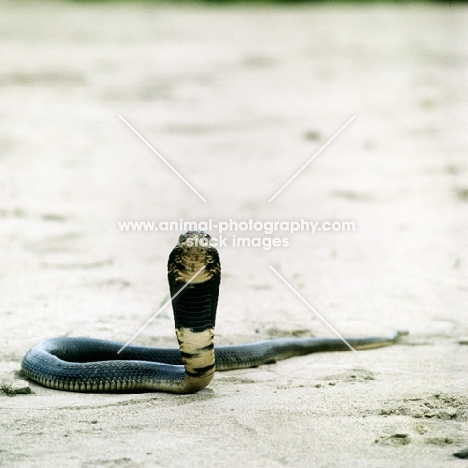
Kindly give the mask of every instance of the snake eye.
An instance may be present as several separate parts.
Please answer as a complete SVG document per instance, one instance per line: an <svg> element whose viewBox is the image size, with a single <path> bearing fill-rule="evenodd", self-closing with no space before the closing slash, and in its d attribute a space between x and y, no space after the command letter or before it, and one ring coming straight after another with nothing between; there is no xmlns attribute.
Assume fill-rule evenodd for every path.
<svg viewBox="0 0 468 468"><path fill-rule="evenodd" d="M199 233L199 237L202 238L206 238L207 240L211 240L211 236L207 233L203 231L200 231Z"/></svg>
<svg viewBox="0 0 468 468"><path fill-rule="evenodd" d="M198 232L196 231L187 231L179 236L178 244L182 244L187 245L187 246L192 247L194 243L194 238L193 234L198 234Z"/></svg>
<svg viewBox="0 0 468 468"><path fill-rule="evenodd" d="M190 235L190 231L187 231L179 236L178 243L181 244L185 242Z"/></svg>

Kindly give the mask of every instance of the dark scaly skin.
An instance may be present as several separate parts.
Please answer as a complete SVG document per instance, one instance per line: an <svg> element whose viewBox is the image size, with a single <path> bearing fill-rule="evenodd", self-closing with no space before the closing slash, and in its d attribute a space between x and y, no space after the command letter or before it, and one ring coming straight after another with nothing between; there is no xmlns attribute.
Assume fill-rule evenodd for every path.
<svg viewBox="0 0 468 468"><path fill-rule="evenodd" d="M124 343L88 338L61 337L45 340L33 347L23 359L22 369L25 376L49 388L81 392L119 392L160 391L183 394L195 392L205 387L211 382L215 370L224 371L267 364L291 357L322 351L346 351L350 348L339 338L312 338L267 340L244 345L214 347L213 339L221 271L218 252L209 245L210 237L205 233L192 231L180 236L179 242L169 256L168 275L171 298L204 266L203 270L172 302L179 348L158 348L130 345L117 355ZM355 349L370 349L394 344L404 332L396 332L389 336L375 337L347 338L348 343ZM207 246L201 245L206 240Z"/></svg>

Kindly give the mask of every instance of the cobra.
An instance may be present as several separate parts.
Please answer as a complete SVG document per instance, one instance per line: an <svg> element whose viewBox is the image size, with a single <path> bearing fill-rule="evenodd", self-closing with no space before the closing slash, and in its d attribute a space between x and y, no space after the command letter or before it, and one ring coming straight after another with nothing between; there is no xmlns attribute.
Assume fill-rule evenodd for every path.
<svg viewBox="0 0 468 468"><path fill-rule="evenodd" d="M221 273L218 251L211 244L209 235L201 231L190 231L181 235L168 260L168 277L175 322L175 327L179 348L162 348L128 345L119 353L124 344L119 342L80 337L63 337L48 339L39 343L29 350L22 362L22 370L26 377L47 387L59 390L82 392L126 392L161 391L182 394L194 393L206 387L212 380L215 370L222 371L259 366L292 357L322 351L344 351L350 348L340 338L291 338L275 339L248 344L214 347L214 332ZM395 332L389 336L346 338L347 342L355 349L370 349L394 344L404 332Z"/></svg>

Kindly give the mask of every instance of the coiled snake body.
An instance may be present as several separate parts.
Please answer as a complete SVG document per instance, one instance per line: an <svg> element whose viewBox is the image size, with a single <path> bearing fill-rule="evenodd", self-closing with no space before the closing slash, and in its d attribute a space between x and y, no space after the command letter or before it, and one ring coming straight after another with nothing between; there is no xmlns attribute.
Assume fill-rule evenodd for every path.
<svg viewBox="0 0 468 468"><path fill-rule="evenodd" d="M179 348L157 348L129 345L117 354L124 344L118 342L87 338L64 337L49 339L41 342L29 350L22 362L22 372L29 378L47 387L62 390L82 392L159 391L183 394L192 393L204 388L211 382L215 369L220 371L251 367L271 363L291 357L321 351L342 351L350 349L340 338L309 338L277 339L241 345L214 347L214 330L221 272L218 252L210 244L210 236L204 232L190 231L180 236L177 245L170 254L168 264L168 276ZM375 337L347 338L347 342L356 349L368 349L394 344L403 332L396 332L389 336Z"/></svg>

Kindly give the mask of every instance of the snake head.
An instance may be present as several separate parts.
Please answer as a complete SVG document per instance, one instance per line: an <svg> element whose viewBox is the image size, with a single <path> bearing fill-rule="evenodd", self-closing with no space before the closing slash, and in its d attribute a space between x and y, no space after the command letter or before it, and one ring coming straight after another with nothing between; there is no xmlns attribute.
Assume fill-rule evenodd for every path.
<svg viewBox="0 0 468 468"><path fill-rule="evenodd" d="M178 246L187 249L192 249L193 247L198 248L205 249L211 247L211 236L203 231L187 231L179 236L178 242Z"/></svg>
<svg viewBox="0 0 468 468"><path fill-rule="evenodd" d="M192 280L193 275L197 274L197 276L193 281L194 284L201 283L216 277L219 285L220 267L219 254L215 248L211 246L211 236L203 231L188 231L179 237L178 242L169 257L168 268L168 272L170 280L175 282L180 281L184 283ZM203 272L198 272L203 267Z"/></svg>

